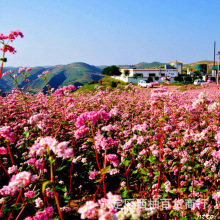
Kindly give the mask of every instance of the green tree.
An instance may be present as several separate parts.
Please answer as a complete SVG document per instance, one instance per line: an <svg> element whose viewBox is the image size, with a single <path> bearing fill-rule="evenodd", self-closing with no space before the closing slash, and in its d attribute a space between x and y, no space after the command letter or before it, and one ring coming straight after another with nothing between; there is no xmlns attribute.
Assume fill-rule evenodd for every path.
<svg viewBox="0 0 220 220"><path fill-rule="evenodd" d="M158 78L160 77L156 76L154 78L156 81L160 79Z"/></svg>
<svg viewBox="0 0 220 220"><path fill-rule="evenodd" d="M118 66L112 65L113 66L109 66L103 69L102 72L103 75L113 76L117 76L121 75L121 74L120 70Z"/></svg>
<svg viewBox="0 0 220 220"><path fill-rule="evenodd" d="M125 70L124 72L125 76L129 76L130 72L129 70Z"/></svg>
<svg viewBox="0 0 220 220"><path fill-rule="evenodd" d="M188 75L186 76L184 76L184 81L187 82L192 82L192 77Z"/></svg>
<svg viewBox="0 0 220 220"><path fill-rule="evenodd" d="M174 76L174 80L180 82L181 82L183 81L183 77L180 75L179 75L175 77Z"/></svg>

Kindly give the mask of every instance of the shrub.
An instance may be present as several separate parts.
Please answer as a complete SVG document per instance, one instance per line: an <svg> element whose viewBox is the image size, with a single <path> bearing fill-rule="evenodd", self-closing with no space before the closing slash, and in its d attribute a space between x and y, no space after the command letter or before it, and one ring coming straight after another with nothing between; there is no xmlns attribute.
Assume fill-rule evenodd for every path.
<svg viewBox="0 0 220 220"><path fill-rule="evenodd" d="M150 83L151 82L153 82L153 78L150 76L149 76L147 81Z"/></svg>
<svg viewBox="0 0 220 220"><path fill-rule="evenodd" d="M111 87L114 88L118 87L117 86L117 83L114 81L111 82Z"/></svg>
<svg viewBox="0 0 220 220"><path fill-rule="evenodd" d="M181 82L183 81L183 77L180 75L179 75L175 77L174 76L174 80L180 82Z"/></svg>
<svg viewBox="0 0 220 220"><path fill-rule="evenodd" d="M129 70L125 70L124 72L125 76L129 76L130 72Z"/></svg>

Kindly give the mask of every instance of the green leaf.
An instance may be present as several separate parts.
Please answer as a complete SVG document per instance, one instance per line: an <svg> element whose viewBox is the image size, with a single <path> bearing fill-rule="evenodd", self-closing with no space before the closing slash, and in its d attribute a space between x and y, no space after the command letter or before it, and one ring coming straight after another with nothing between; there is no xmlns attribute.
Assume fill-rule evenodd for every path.
<svg viewBox="0 0 220 220"><path fill-rule="evenodd" d="M207 188L202 188L204 189L201 188L197 191L202 192L207 192Z"/></svg>
<svg viewBox="0 0 220 220"><path fill-rule="evenodd" d="M130 160L125 160L127 161L124 161L125 166L128 166L130 162Z"/></svg>
<svg viewBox="0 0 220 220"><path fill-rule="evenodd" d="M181 187L180 192L185 192L186 190L186 188L182 188Z"/></svg>
<svg viewBox="0 0 220 220"><path fill-rule="evenodd" d="M25 131L24 133L23 131L23 135L27 138L29 137L30 133Z"/></svg>
<svg viewBox="0 0 220 220"><path fill-rule="evenodd" d="M56 170L56 171L60 171L64 169L65 168L66 168L65 164L64 166L60 167L57 169Z"/></svg>
<svg viewBox="0 0 220 220"><path fill-rule="evenodd" d="M153 157L149 157L147 160L151 162L154 162L155 158L156 157L151 156Z"/></svg>
<svg viewBox="0 0 220 220"><path fill-rule="evenodd" d="M191 185L189 188L190 193L191 192L193 191L193 187Z"/></svg>
<svg viewBox="0 0 220 220"><path fill-rule="evenodd" d="M111 167L112 166L107 166L107 167L101 170L102 174L106 174Z"/></svg>
<svg viewBox="0 0 220 220"><path fill-rule="evenodd" d="M57 191L57 189L62 191L63 192L67 192L67 187L64 185L58 185L54 188L56 188Z"/></svg>

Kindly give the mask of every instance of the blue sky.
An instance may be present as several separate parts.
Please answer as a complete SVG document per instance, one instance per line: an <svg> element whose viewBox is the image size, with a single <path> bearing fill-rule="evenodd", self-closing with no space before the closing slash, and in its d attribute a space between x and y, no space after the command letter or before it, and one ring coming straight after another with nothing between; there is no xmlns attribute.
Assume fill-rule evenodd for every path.
<svg viewBox="0 0 220 220"><path fill-rule="evenodd" d="M220 33L219 22L220 18L219 14L220 0L103 0L0 0L0 33L8 34L10 30L15 30L19 29L24 35L23 39L19 38L11 44L16 48L17 52L15 55L7 55L8 61L7 66L27 66L50 65L67 64L79 61L88 63L93 65L134 64L141 62L150 62L154 61L167 62L171 60L178 60L188 63L200 60L213 60L213 41L217 40L217 50L220 49Z"/></svg>

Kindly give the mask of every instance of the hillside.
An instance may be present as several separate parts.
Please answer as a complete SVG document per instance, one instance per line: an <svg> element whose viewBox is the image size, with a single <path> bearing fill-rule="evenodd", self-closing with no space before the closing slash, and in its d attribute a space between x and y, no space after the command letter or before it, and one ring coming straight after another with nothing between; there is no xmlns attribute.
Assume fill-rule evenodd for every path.
<svg viewBox="0 0 220 220"><path fill-rule="evenodd" d="M98 80L102 78L103 76L101 73L101 69L97 67L84 63L80 62L76 62L66 65L60 65L47 67L34 67L32 71L30 72L31 74L29 77L31 83L32 89L43 90L41 89L46 90L46 85L44 80L40 78L38 78L38 75L42 74L42 72L46 70L50 70L51 72L48 76L48 82L51 87L56 89L60 86L68 85L72 84L76 86L80 86L93 80ZM15 87L13 84L13 80L8 76L1 78L0 89L3 91L10 91L12 87L13 88ZM17 73L19 68L11 68L5 67L7 68L4 68L3 72L10 70L14 70L14 73ZM22 88L24 85L24 81L22 76L20 76L19 80L19 84Z"/></svg>
<svg viewBox="0 0 220 220"><path fill-rule="evenodd" d="M133 65L119 65L119 67L124 68L136 68L140 69L147 68L153 68L161 66L168 64L169 63L163 63L155 61L153 62L149 62L151 63L145 62L141 62L137 64Z"/></svg>

